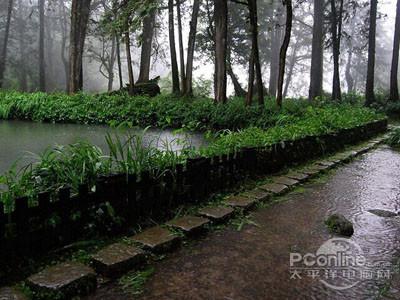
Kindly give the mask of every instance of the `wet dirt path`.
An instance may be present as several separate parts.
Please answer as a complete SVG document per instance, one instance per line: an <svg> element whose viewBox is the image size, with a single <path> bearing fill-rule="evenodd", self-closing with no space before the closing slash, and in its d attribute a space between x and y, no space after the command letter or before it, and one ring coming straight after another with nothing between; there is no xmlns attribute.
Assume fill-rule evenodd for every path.
<svg viewBox="0 0 400 300"><path fill-rule="evenodd" d="M91 299L256 299L375 299L382 293L386 273L378 274L381 270L387 272L381 263L392 264L397 260L400 243L400 218L382 218L367 211L371 209L381 209L396 212L400 210L400 153L381 147L342 167L330 174L326 182L307 184L302 192L288 194L282 201L269 207L259 209L251 215L252 219L258 226L247 225L240 231L230 227L209 234L188 247L184 247L154 265L155 273L144 286L144 293L139 296L127 295L117 285L101 288ZM333 213L341 213L354 223L355 233L349 242L359 246L369 266L361 268L355 271L368 271L371 277L353 278L344 281L334 277L326 277L325 281L338 287L354 284L352 288L341 290L329 288L321 282L323 269L318 276L313 279L309 270L301 275L301 279L291 279L289 258L291 252L302 253L316 253L323 243L333 237L327 230L324 224L326 217Z"/></svg>

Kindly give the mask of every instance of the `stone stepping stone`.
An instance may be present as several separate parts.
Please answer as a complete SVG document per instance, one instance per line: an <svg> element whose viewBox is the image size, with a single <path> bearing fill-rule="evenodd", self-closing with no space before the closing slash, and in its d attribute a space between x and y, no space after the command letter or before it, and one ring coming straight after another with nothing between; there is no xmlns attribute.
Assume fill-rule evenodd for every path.
<svg viewBox="0 0 400 300"><path fill-rule="evenodd" d="M321 161L316 164L320 165L325 166L329 168L333 168L337 163L333 161L329 161L325 160L326 161Z"/></svg>
<svg viewBox="0 0 400 300"><path fill-rule="evenodd" d="M391 218L399 216L398 214L390 211L383 210L377 209L372 209L374 210L369 210L367 211L377 216L387 218Z"/></svg>
<svg viewBox="0 0 400 300"><path fill-rule="evenodd" d="M270 184L266 184L260 187L262 189L275 195L280 195L288 191L289 189L289 187L283 184L271 183Z"/></svg>
<svg viewBox="0 0 400 300"><path fill-rule="evenodd" d="M249 209L257 203L257 201L255 198L251 198L243 196L232 196L228 198L225 203L230 206L234 208L244 209L245 210Z"/></svg>
<svg viewBox="0 0 400 300"><path fill-rule="evenodd" d="M295 186L299 184L299 181L295 179L289 178L286 176L279 176L281 177L277 177L273 178L274 183L281 184L288 186L290 188Z"/></svg>
<svg viewBox="0 0 400 300"><path fill-rule="evenodd" d="M258 188L255 188L255 189L248 191L247 191L240 195L245 197L252 198L257 201L255 202L262 201L260 202L268 201L271 197L271 193L265 191Z"/></svg>
<svg viewBox="0 0 400 300"><path fill-rule="evenodd" d="M9 287L5 287L0 289L0 300L28 300L28 298L21 292L13 288Z"/></svg>
<svg viewBox="0 0 400 300"><path fill-rule="evenodd" d="M286 175L286 177L297 180L297 181L302 182L306 181L309 177L309 175L303 173L297 172L290 172L290 173Z"/></svg>
<svg viewBox="0 0 400 300"><path fill-rule="evenodd" d="M87 295L96 289L97 283L96 274L93 269L78 262L68 262L49 267L38 273L31 276L27 279L27 283L32 290L37 293L43 293L51 295L55 298L70 299L77 296Z"/></svg>
<svg viewBox="0 0 400 300"><path fill-rule="evenodd" d="M210 219L215 222L222 222L229 218L234 212L234 211L235 210L230 207L221 206L217 207L208 207L201 209L198 213L199 215Z"/></svg>
<svg viewBox="0 0 400 300"><path fill-rule="evenodd" d="M146 249L150 250L154 252L166 251L171 249L178 244L180 238L167 229L160 226L156 226L151 228L147 229L129 239L135 242L142 245Z"/></svg>
<svg viewBox="0 0 400 300"><path fill-rule="evenodd" d="M165 224L172 227L183 231L188 234L191 234L196 233L204 229L204 226L210 222L210 220L206 218L202 217L192 216L188 215L190 216L185 216L180 218L169 221Z"/></svg>
<svg viewBox="0 0 400 300"><path fill-rule="evenodd" d="M121 243L115 243L99 251L99 252L92 256L92 263L97 272L108 277L114 277L122 274L130 270L137 265L145 261L145 252L138 248L134 246Z"/></svg>

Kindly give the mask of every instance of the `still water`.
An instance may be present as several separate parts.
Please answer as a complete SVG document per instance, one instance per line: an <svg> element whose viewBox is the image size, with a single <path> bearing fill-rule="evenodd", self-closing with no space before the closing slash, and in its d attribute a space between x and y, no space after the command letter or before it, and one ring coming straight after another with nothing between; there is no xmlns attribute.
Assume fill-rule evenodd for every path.
<svg viewBox="0 0 400 300"><path fill-rule="evenodd" d="M10 168L17 159L19 166L34 161L34 156L32 153L38 154L42 152L47 148L56 145L67 145L82 140L87 141L99 147L105 152L107 152L107 144L105 139L106 133L118 134L126 137L126 130L111 128L107 126L82 125L72 124L57 124L41 123L18 121L0 121L0 174L2 174ZM202 134L184 133L177 133L172 130L149 129L145 132L143 140L146 146L154 146L164 150L167 144L175 150L181 149L185 144L194 147L199 147L205 143ZM136 131L132 128L131 133Z"/></svg>

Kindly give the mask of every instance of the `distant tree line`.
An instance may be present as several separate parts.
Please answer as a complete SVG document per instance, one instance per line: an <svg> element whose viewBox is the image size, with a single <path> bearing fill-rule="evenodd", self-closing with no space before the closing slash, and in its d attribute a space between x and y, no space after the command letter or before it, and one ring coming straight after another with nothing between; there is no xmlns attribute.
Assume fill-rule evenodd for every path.
<svg viewBox="0 0 400 300"><path fill-rule="evenodd" d="M215 65L214 80L214 98L216 103L226 103L227 97L228 77L233 84L235 95L245 97L246 104L251 105L255 96L259 104L263 104L265 95L276 97L277 105L281 106L296 75L309 72L309 100L324 96L324 58L330 47L332 55L332 85L331 98L340 102L342 95L342 73L346 82L347 92L365 91L366 106L375 102L375 86L383 80L380 72L376 75L381 59L376 53L385 53L377 41L377 19L382 18L377 0L309 0L268 0L264 1L250 0L138 0L39 0L31 5L22 0L6 0L0 7L5 13L2 19L2 46L0 50L0 88L4 83L7 66L13 63L8 58L8 50L12 31L12 47L19 50L15 64L19 69L15 72L22 90L28 90L28 76L37 83L37 90L46 91L51 76L46 73L52 63L47 56L51 42L52 29L61 39L60 52L68 93L75 93L83 89L83 62L85 55L99 64L99 73L108 80L108 90L112 91L117 69L119 88L123 88L126 81L129 92L133 93L135 84L149 81L153 61L162 56L163 45L156 45L157 38L162 35L162 20L167 20L168 62L171 72L173 93L186 96L193 96L193 75L196 59L211 62ZM400 0L398 0L390 72L390 100L399 102L398 81L398 71L400 40ZM31 73L29 55L31 38L36 40L38 62L37 75ZM247 70L247 88L242 86L241 79L234 70L239 67ZM140 47L140 60L134 59L132 48L133 36ZM36 27L29 28L26 17L36 18ZM265 66L269 66L268 87L264 83ZM134 77L135 63L138 64L138 77Z"/></svg>

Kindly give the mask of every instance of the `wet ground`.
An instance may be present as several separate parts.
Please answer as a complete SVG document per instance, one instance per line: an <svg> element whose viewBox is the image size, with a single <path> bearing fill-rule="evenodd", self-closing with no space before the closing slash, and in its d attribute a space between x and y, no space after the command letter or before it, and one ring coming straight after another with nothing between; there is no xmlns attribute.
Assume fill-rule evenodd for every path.
<svg viewBox="0 0 400 300"><path fill-rule="evenodd" d="M114 134L118 134L122 136L126 136L126 131L114 129L107 126L86 125L72 124L59 124L41 123L18 121L6 121L0 120L0 175L9 169L16 160L20 160L20 166L34 161L32 153L39 154L47 148L56 145L67 145L82 140L88 141L97 146L106 152L108 148L106 142L105 137L107 133ZM203 134L185 134L181 133L177 134L170 130L165 130L151 129L146 131L144 138L144 144L154 146L161 149L165 148L167 144L175 150L181 149L184 145L198 147L204 143ZM130 132L142 132L139 130L130 130Z"/></svg>
<svg viewBox="0 0 400 300"><path fill-rule="evenodd" d="M387 277L393 274L391 267L398 262L400 239L400 217L385 218L372 214L367 210L378 209L396 212L400 209L400 154L384 147L365 155L353 162L336 170L324 181L308 184L305 188L287 196L280 202L268 207L259 209L252 214L252 219L258 226L246 225L240 232L231 226L209 234L187 247L182 248L154 265L156 273L145 283L143 295L135 296L126 293L116 284L103 287L91 299L261 299L375 299L383 296L394 299L399 299L400 291L396 289L396 284L389 290ZM353 271L345 273L343 268L326 268L296 263L294 268L290 268L290 253L306 254L337 253L338 247L364 258L365 263L349 268ZM331 213L340 213L353 222L355 233L351 239L330 241L322 247L331 237L323 222Z"/></svg>

